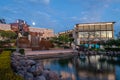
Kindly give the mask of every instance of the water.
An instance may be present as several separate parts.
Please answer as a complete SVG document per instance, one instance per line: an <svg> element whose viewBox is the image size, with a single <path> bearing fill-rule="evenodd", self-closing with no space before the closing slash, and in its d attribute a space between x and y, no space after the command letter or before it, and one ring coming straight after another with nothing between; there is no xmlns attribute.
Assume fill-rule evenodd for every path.
<svg viewBox="0 0 120 80"><path fill-rule="evenodd" d="M118 58L114 58L101 56L97 55L98 56L86 56L84 60L84 58L75 57L71 58L64 58L52 59L48 59L42 60L45 67L45 68L49 68L49 69L54 71L60 75L62 75L62 78L66 80L120 80L120 59Z"/></svg>

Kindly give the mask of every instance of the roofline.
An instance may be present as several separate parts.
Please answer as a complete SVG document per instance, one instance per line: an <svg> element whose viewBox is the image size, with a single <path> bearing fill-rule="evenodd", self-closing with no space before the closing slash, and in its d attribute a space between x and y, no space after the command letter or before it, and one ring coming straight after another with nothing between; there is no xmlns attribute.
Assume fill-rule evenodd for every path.
<svg viewBox="0 0 120 80"><path fill-rule="evenodd" d="M113 24L117 22L113 21L111 22L97 22L85 23L79 23L75 25L84 24L94 24L105 23L113 23Z"/></svg>

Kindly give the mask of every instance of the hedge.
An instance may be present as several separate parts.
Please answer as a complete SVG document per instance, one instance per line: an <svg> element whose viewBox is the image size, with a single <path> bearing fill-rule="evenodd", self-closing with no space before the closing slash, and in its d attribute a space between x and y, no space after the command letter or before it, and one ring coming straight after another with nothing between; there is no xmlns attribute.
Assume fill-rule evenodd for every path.
<svg viewBox="0 0 120 80"><path fill-rule="evenodd" d="M120 48L105 48L106 51L120 51Z"/></svg>
<svg viewBox="0 0 120 80"><path fill-rule="evenodd" d="M11 61L10 57L11 53L10 51L3 51L0 55L0 80L24 80L22 77L14 73L11 68Z"/></svg>

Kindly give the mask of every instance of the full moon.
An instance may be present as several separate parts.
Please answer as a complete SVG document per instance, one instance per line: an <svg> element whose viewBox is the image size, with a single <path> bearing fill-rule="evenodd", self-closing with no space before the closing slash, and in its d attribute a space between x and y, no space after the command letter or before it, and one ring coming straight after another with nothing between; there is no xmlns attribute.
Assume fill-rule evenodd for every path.
<svg viewBox="0 0 120 80"><path fill-rule="evenodd" d="M35 22L32 22L32 25L35 25Z"/></svg>

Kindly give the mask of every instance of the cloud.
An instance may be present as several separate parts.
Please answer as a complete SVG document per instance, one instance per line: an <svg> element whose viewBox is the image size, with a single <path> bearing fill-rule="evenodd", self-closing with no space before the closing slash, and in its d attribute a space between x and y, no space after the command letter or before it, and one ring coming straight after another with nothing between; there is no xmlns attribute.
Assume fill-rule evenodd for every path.
<svg viewBox="0 0 120 80"><path fill-rule="evenodd" d="M34 3L39 3L47 5L50 3L50 0L27 0Z"/></svg>

